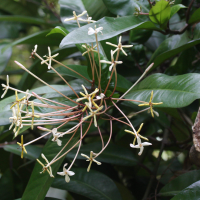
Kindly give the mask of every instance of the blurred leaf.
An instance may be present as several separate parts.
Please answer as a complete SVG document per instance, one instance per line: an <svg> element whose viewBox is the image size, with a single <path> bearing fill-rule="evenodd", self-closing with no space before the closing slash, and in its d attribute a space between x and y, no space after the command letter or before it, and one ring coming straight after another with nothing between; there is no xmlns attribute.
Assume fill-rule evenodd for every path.
<svg viewBox="0 0 200 200"><path fill-rule="evenodd" d="M90 78L87 72L87 66L77 65L67 65L68 67L77 72L89 80L90 80ZM71 76L79 79L83 79L85 80L84 78L72 71L62 66L58 66L60 67L55 68L57 72L63 75L66 75ZM48 72L52 73L56 73L52 70Z"/></svg>
<svg viewBox="0 0 200 200"><path fill-rule="evenodd" d="M0 180L0 199L3 200L12 200L16 199L13 197L15 197L14 192L14 183L11 171L9 168L3 175Z"/></svg>
<svg viewBox="0 0 200 200"><path fill-rule="evenodd" d="M28 154L24 153L24 157L29 159L32 160L33 160L39 157L42 150L43 149L37 146L31 145L29 145L26 147L27 153ZM4 150L15 154L19 156L21 156L21 148L20 150L19 145L15 144L11 145L8 145L4 146Z"/></svg>
<svg viewBox="0 0 200 200"><path fill-rule="evenodd" d="M170 58L181 52L194 46L200 43L200 39L192 40L189 39L186 32L184 34L180 35L174 35L168 38L164 41L162 43L156 50L148 63L149 66L152 63L154 63L154 65L151 70L155 68L161 64L161 63Z"/></svg>
<svg viewBox="0 0 200 200"><path fill-rule="evenodd" d="M69 33L66 29L60 26L56 26L55 28L50 31L47 35L48 36L52 34L59 33L65 36Z"/></svg>
<svg viewBox="0 0 200 200"><path fill-rule="evenodd" d="M0 21L15 22L19 22L26 23L30 25L30 24L34 25L32 24L39 25L44 25L53 26L56 24L52 24L48 23L49 22L42 19L34 17L23 16L17 15L1 15L0 17Z"/></svg>
<svg viewBox="0 0 200 200"><path fill-rule="evenodd" d="M198 181L194 183L189 186L183 190L181 192L171 199L172 200L195 200L199 199L200 195L200 181Z"/></svg>
<svg viewBox="0 0 200 200"><path fill-rule="evenodd" d="M159 195L166 196L172 196L176 195L182 191L180 190L182 190L189 186L193 183L199 180L200 178L200 170L193 170L179 176L171 181L167 184L160 190Z"/></svg>
<svg viewBox="0 0 200 200"><path fill-rule="evenodd" d="M60 46L61 48L71 44L87 43L91 42L95 42L96 40L94 35L88 35L88 28L90 27L94 28L96 24L98 28L99 27L103 27L103 34L98 34L98 41L105 40L109 38L111 38L123 32L133 29L144 29L157 30L161 30L155 26L152 22L148 21L145 22L139 18L134 16L127 16L125 17L113 18L109 17L105 17L98 21L94 23L86 25L76 30L69 33L61 42Z"/></svg>
<svg viewBox="0 0 200 200"><path fill-rule="evenodd" d="M34 168L27 186L24 193L22 197L22 200L28 200L26 199L33 200L43 200L46 194L54 179L50 177L48 173L47 172L40 174L41 169L42 171L42 167L37 161ZM61 147L56 144L57 143L51 141L52 138L50 138L42 150L42 152L50 162L57 154L60 151ZM55 177L57 171L59 168L64 159L64 157L62 158L52 165L52 171ZM78 134L75 135L75 136L68 146L69 147L66 147L65 151L74 145L75 141L77 140ZM63 144L64 144L68 141L71 136L66 135L62 140ZM39 160L43 163L45 163L41 156L40 156Z"/></svg>
<svg viewBox="0 0 200 200"><path fill-rule="evenodd" d="M152 34L152 30L139 29L137 30L131 30L130 33L130 41L132 42L143 43L147 41Z"/></svg>
<svg viewBox="0 0 200 200"><path fill-rule="evenodd" d="M199 22L200 20L200 8L198 8L192 15L189 20L188 22L189 24L193 24Z"/></svg>
<svg viewBox="0 0 200 200"><path fill-rule="evenodd" d="M111 12L116 15L119 15L123 16L128 15L132 15L136 8L139 9L141 6L141 8L143 11L144 12L149 12L149 8L148 10L149 5L148 1L144 1L130 0L117 1L109 0L103 0L104 3L110 11Z"/></svg>
<svg viewBox="0 0 200 200"><path fill-rule="evenodd" d="M155 6L152 6L151 10L149 12L149 17L151 21L157 24L161 25L166 24L166 23L170 18L171 12L171 8L169 2L164 0L159 0L161 1L157 1Z"/></svg>
<svg viewBox="0 0 200 200"><path fill-rule="evenodd" d="M0 43L0 74L2 73L7 65L8 62L12 54L12 48L10 47L5 50L7 51L2 52L2 49L8 44L6 43Z"/></svg>
<svg viewBox="0 0 200 200"><path fill-rule="evenodd" d="M171 17L179 11L180 9L185 8L187 7L181 4L177 4L171 7L171 16L169 17Z"/></svg>
<svg viewBox="0 0 200 200"><path fill-rule="evenodd" d="M163 74L161 74L157 73L159 74L154 74L148 77L135 86L126 96L126 99L132 99L149 102L150 96L152 90L154 91L153 102L163 102L163 104L155 106L162 107L170 107L175 108L184 107L190 104L196 99L200 98L200 91L199 93L200 84L199 80L200 78L200 74L194 73L189 73L184 75L174 76L170 76ZM137 104L139 103L134 103Z"/></svg>
<svg viewBox="0 0 200 200"><path fill-rule="evenodd" d="M90 199L101 200L109 200L113 199L117 200L121 200L121 196L115 184L110 178L103 174L96 171L90 170L89 174L88 172L87 174L86 169L76 168L72 169L75 173L75 174L71 179L69 183L66 183L64 177L56 177L52 185L52 187L53 187L65 190L85 196Z"/></svg>
<svg viewBox="0 0 200 200"><path fill-rule="evenodd" d="M117 144L110 143L107 147L103 152L103 153L98 156L98 161L99 161L116 165L129 166L131 166L136 165L137 161L136 157L134 155L132 150L129 146L129 144L127 144L127 148L121 146L115 145ZM86 154L87 156L91 150L92 149L95 153L100 152L100 151L102 147L102 143L100 142L95 142L97 143L93 143L87 144L82 146L80 152ZM67 155L68 158L73 159L75 155L77 150L73 149L75 150L70 151ZM80 155L78 155L77 159L80 159L85 160L85 158Z"/></svg>

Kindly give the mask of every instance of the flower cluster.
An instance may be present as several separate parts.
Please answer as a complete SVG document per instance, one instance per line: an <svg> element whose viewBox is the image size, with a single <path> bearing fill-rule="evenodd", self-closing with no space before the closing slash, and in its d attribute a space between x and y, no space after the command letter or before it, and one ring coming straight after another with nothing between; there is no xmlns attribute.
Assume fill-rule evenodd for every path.
<svg viewBox="0 0 200 200"><path fill-rule="evenodd" d="M41 60L41 64L46 64L50 70L52 70L70 87L76 97L76 99L67 96L31 72L19 62L15 61L16 64L41 82L56 92L61 96L67 99L70 103L69 105L50 99L40 96L34 92L30 92L27 90L26 92L10 87L9 82L9 78L7 75L7 85L3 84L2 85L4 92L2 98L5 96L8 89L16 91L15 92L16 101L11 105L12 115L10 118L11 123L10 130L14 125L14 135L17 137L22 127L29 126L33 129L35 126L40 130L46 133L29 142L24 144L23 139L23 135L21 135L21 143L17 143L20 147L22 149L21 158L23 158L23 152L27 153L26 148L25 147L47 136L52 134L52 142L61 147L60 151L50 162L43 153L41 156L46 162L44 165L38 158L37 161L42 167L42 172L43 174L46 170L52 178L55 175L51 167L53 164L63 157L74 148L78 146L77 152L73 160L68 168L65 168L67 164L63 165L63 172L57 172L58 175L65 176L66 183L70 181L69 176L73 176L75 173L69 169L71 169L78 155L81 148L82 141L88 132L92 124L98 129L102 144L102 148L100 152L94 153L91 149L90 156L81 153L82 157L86 157L89 164L87 171L89 172L93 161L98 165L102 164L95 159L103 152L110 142L112 135L112 122L117 121L130 127L133 130L125 130L125 131L134 135L135 137L133 143L129 147L136 148L140 148L139 156L141 155L145 146L152 145L148 142L141 142L141 139L147 140L149 139L139 134L143 125L141 125L137 132L128 118L121 109L117 106L117 102L125 100L129 102L129 99L123 99L124 95L127 94L134 85L123 95L118 98L113 98L113 95L116 90L117 80L117 64L122 64L122 61L118 61L119 53L121 52L127 56L127 54L123 48L129 48L133 45L122 45L121 41L122 37L120 35L118 45L106 42L107 44L117 48L113 51L111 51L111 61L104 60L100 60L100 55L98 43L98 33L103 31L103 27L96 28L96 25L95 28L90 27L88 31L88 35L95 34L96 44L86 44L82 46L87 50L83 55L87 55L90 59L90 64L92 72L92 80L88 80L88 79L64 64L61 65L76 73L87 81L90 86L82 86L83 91L77 93L69 83L56 69L52 67L52 62L60 64L55 58L58 54L52 55L50 47L48 47L48 54L45 61L37 52L37 44L32 52L32 56L34 56ZM108 141L105 145L98 122L99 119L105 119L110 121L110 133ZM110 77L105 88L101 88L101 63L109 64ZM153 94L153 90L149 102L130 100L142 103L138 106L148 106L148 108L139 112L149 110L154 118L154 114L158 115L156 111L153 110L153 106L163 103L152 103ZM117 108L126 121L121 120L110 115L106 112L112 107ZM73 12L74 17L65 20L65 21L76 20L80 28L80 25L78 21L95 22L88 17L86 21L80 17L87 13L86 11L79 15ZM106 96L107 91L111 81L113 74L115 74L115 84L111 96ZM77 134L78 130L80 131L79 139L73 146L66 151L65 150L74 136ZM63 132L59 131L60 128L72 121L76 123L73 127ZM71 137L67 143L63 144L62 139L66 135L71 135ZM49 109L49 112L40 112L38 108L42 108ZM99 66L97 67L94 54L98 55ZM152 65L144 72L141 78L143 77ZM87 125L87 129L83 131L83 125ZM116 58L114 58L114 53L117 53Z"/></svg>

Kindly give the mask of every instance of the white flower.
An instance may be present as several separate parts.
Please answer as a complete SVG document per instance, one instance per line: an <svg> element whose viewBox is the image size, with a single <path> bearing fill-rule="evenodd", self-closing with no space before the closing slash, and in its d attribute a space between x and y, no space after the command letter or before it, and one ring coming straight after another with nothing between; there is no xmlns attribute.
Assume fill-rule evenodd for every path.
<svg viewBox="0 0 200 200"><path fill-rule="evenodd" d="M57 128L53 128L55 129L52 129L53 138L52 141L56 141L59 147L60 146L62 145L62 141L58 139L60 135L61 134L57 132Z"/></svg>
<svg viewBox="0 0 200 200"><path fill-rule="evenodd" d="M35 45L34 48L33 53L36 53L38 45Z"/></svg>
<svg viewBox="0 0 200 200"><path fill-rule="evenodd" d="M95 20L92 20L92 17L89 17L86 19L79 18L78 20L80 21L87 22L95 22Z"/></svg>
<svg viewBox="0 0 200 200"><path fill-rule="evenodd" d="M46 171L49 173L50 177L54 177L52 173L52 170L49 162L43 153L42 155L41 153L41 157L45 160L47 164L45 165L38 159L36 159L41 166L42 164L43 169L40 173L40 174L45 172Z"/></svg>
<svg viewBox="0 0 200 200"><path fill-rule="evenodd" d="M70 177L68 176L72 176L76 174L72 171L67 170L65 167L67 164L67 162L63 167L63 172L58 172L56 173L62 176L65 176L65 181L68 183L70 181Z"/></svg>
<svg viewBox="0 0 200 200"><path fill-rule="evenodd" d="M88 35L97 34L99 32L101 32L102 34L103 27L98 27L97 29L95 25L95 31L93 28L89 27L88 30Z"/></svg>
<svg viewBox="0 0 200 200"><path fill-rule="evenodd" d="M102 93L98 96L96 96L96 99L103 99L105 97L104 93Z"/></svg>
<svg viewBox="0 0 200 200"><path fill-rule="evenodd" d="M50 71L51 67L52 58L54 58L59 55L59 53L55 54L56 55L51 56L51 51L49 46L48 48L49 56L43 56L48 58L47 59L42 61L41 64L43 64L48 61L49 61L48 68Z"/></svg>
<svg viewBox="0 0 200 200"><path fill-rule="evenodd" d="M109 71L111 71L114 65L118 64L122 64L124 62L120 61L115 61L113 55L114 53L111 49L111 61L101 60L99 61L102 63L111 64L109 68Z"/></svg>
<svg viewBox="0 0 200 200"><path fill-rule="evenodd" d="M113 55L117 50L120 50L127 56L126 52L122 49L125 48L129 48L133 46L134 45L122 45L121 40L122 37L120 35L119 40L119 41L118 45L110 43L111 42L106 42L106 44L116 47L117 48L113 51Z"/></svg>
<svg viewBox="0 0 200 200"><path fill-rule="evenodd" d="M139 151L138 155L141 155L143 151L145 145L146 146L153 145L151 143L147 142L145 142L141 143L141 140L139 136L137 136L137 142L138 144L137 145L131 144L130 143L130 147L135 148L140 148L140 153Z"/></svg>
<svg viewBox="0 0 200 200"><path fill-rule="evenodd" d="M5 90L3 94L1 96L2 99L6 94L9 88L9 76L7 74L7 85L3 84L2 83L3 90Z"/></svg>
<svg viewBox="0 0 200 200"><path fill-rule="evenodd" d="M87 158L87 160L85 160L90 162L88 168L87 167L87 172L89 172L91 167L92 162L94 162L98 164L96 165L101 165L101 162L98 161L94 159L93 154L95 157L96 154L92 151L90 151L90 157L84 154L82 154L80 155Z"/></svg>
<svg viewBox="0 0 200 200"><path fill-rule="evenodd" d="M89 47L85 45L82 45L82 47L83 47L88 50L86 51L81 55L83 56L87 53L91 52L92 51L98 53L98 51L94 49L98 46L96 45L92 47L89 46Z"/></svg>
<svg viewBox="0 0 200 200"><path fill-rule="evenodd" d="M73 15L75 16L71 18L67 18L63 21L80 20L80 21L83 21L83 19L80 18L82 16L87 13L87 11L83 11L81 14L78 15L76 15L76 12L75 11L73 11ZM79 18L79 19L78 19Z"/></svg>

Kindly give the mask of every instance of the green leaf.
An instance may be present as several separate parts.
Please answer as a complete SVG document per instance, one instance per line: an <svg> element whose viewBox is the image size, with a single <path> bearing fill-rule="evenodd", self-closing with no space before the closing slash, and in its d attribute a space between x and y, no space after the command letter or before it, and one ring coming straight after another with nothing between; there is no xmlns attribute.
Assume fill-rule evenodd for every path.
<svg viewBox="0 0 200 200"><path fill-rule="evenodd" d="M66 29L60 26L56 26L55 28L50 31L47 35L48 36L52 34L59 33L65 36L69 33Z"/></svg>
<svg viewBox="0 0 200 200"><path fill-rule="evenodd" d="M56 24L51 24L44 20L39 18L25 16L15 15L1 15L0 17L0 21L15 22L20 22L29 24L42 25L54 26Z"/></svg>
<svg viewBox="0 0 200 200"><path fill-rule="evenodd" d="M198 181L194 183L189 186L183 190L181 192L171 199L172 200L195 200L199 199L200 195L200 181Z"/></svg>
<svg viewBox="0 0 200 200"><path fill-rule="evenodd" d="M128 166L132 166L136 165L137 161L136 157L134 155L132 150L129 146L129 144L127 144L127 148L121 146L115 145L117 144L110 143L107 148L103 151L103 153L98 156L98 161L99 161L116 165ZM91 150L91 149L96 153L100 151L102 147L102 143L100 142L95 142L97 143L92 143L84 145L81 148L81 153L83 153L87 155ZM67 157L71 159L73 159L76 153L76 151L75 149L68 153ZM78 155L77 159L84 159L82 160L86 159L80 155Z"/></svg>
<svg viewBox="0 0 200 200"><path fill-rule="evenodd" d="M171 7L171 14L170 18L175 14L181 9L183 8L187 8L187 7L181 4L178 4Z"/></svg>
<svg viewBox="0 0 200 200"><path fill-rule="evenodd" d="M68 45L73 44L95 42L96 40L94 35L88 35L88 28L90 27L94 28L95 24L98 27L103 27L103 34L98 34L98 41L105 40L109 38L111 38L123 32L133 29L143 29L156 30L160 31L160 29L155 26L152 22L148 21L145 22L139 18L138 18L134 16L128 16L124 17L114 18L109 17L105 17L98 21L94 23L86 25L80 28L69 33L61 42L60 47L62 48ZM112 25L115 24L115 26Z"/></svg>
<svg viewBox="0 0 200 200"><path fill-rule="evenodd" d="M89 80L90 80L90 78L87 72L87 66L77 65L67 65L68 67L77 72ZM58 66L60 67L55 68L57 72L63 75L66 75L71 76L76 78L85 80L84 78L72 71L62 66ZM48 72L52 73L56 73L52 70Z"/></svg>
<svg viewBox="0 0 200 200"><path fill-rule="evenodd" d="M200 20L200 8L198 8L192 15L189 20L188 22L189 24L193 24L199 22Z"/></svg>
<svg viewBox="0 0 200 200"><path fill-rule="evenodd" d="M185 50L190 48L200 43L200 39L190 40L187 34L188 33L185 33L181 35L173 35L173 36L168 38L164 41L162 43L156 50L148 63L149 66L151 63L155 63L154 64L151 70L152 70L158 66L166 60Z"/></svg>
<svg viewBox="0 0 200 200"><path fill-rule="evenodd" d="M22 200L28 200L26 199L33 200L43 200L46 194L54 179L55 178L51 178L47 172L40 174L41 169L42 171L42 166L38 163L36 163L25 191L22 197ZM42 150L42 152L46 157L49 161L52 160L61 149L62 148L55 143L57 142L52 142L51 139L53 138L50 138ZM52 165L52 170L55 177L56 173L64 159L64 157L62 158ZM77 133L74 138L65 149L66 150L73 146L78 137ZM68 141L71 136L66 135L62 140L62 144L64 144ZM43 163L45 163L41 156L40 156L39 160Z"/></svg>
<svg viewBox="0 0 200 200"><path fill-rule="evenodd" d="M88 173L87 173L86 169L76 168L72 169L75 173L75 174L71 179L69 183L66 183L64 177L56 177L52 185L52 187L62 189L85 196L89 199L102 200L113 200L113 199L117 200L121 200L121 196L115 184L110 178L103 174L92 170Z"/></svg>
<svg viewBox="0 0 200 200"><path fill-rule="evenodd" d="M154 74L148 77L141 82L132 89L126 96L127 99L132 99L149 102L150 96L152 90L154 91L153 102L163 102L163 104L155 106L162 107L168 107L177 108L184 107L190 104L196 99L200 98L200 91L199 93L200 84L199 79L200 81L200 74L194 73L189 73L184 75L174 76L170 76L163 74L161 74L157 73L159 74Z"/></svg>
<svg viewBox="0 0 200 200"><path fill-rule="evenodd" d="M2 50L7 44L8 43L0 43L0 74L1 74L7 65L8 62L12 54L12 49L11 47L6 49L3 53Z"/></svg>
<svg viewBox="0 0 200 200"><path fill-rule="evenodd" d="M164 0L161 0L157 2L156 1L156 5L152 7L150 11L149 12L149 17L151 21L160 25L166 24L170 18L171 12L171 8L169 2L168 2Z"/></svg>
<svg viewBox="0 0 200 200"><path fill-rule="evenodd" d="M128 15L132 15L137 7L138 10L141 6L141 10L142 8L143 12L147 12L150 10L148 9L149 5L148 1L129 0L121 1L105 0L103 0L104 4L106 5L110 12L111 12L116 15L120 15L123 16Z"/></svg>
<svg viewBox="0 0 200 200"><path fill-rule="evenodd" d="M27 153L28 154L24 153L24 157L29 159L32 160L33 160L39 157L40 153L41 155L42 148L41 148L37 146L31 145L29 145L26 147ZM4 150L10 152L11 152L17 155L21 156L21 148L20 150L19 145L15 144L11 145L8 145L4 146Z"/></svg>
<svg viewBox="0 0 200 200"><path fill-rule="evenodd" d="M179 176L171 181L167 184L160 190L159 195L164 196L172 196L176 195L182 191L180 190L184 190L184 189L200 179L200 170L193 170ZM190 199L189 197L188 199Z"/></svg>

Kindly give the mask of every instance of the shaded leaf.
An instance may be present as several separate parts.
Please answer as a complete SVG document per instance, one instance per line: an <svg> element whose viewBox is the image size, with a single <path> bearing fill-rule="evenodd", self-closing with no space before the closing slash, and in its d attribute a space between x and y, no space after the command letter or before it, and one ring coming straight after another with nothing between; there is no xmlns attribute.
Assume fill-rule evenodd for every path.
<svg viewBox="0 0 200 200"><path fill-rule="evenodd" d="M200 8L198 8L192 15L189 20L188 22L189 24L193 24L199 22L200 20Z"/></svg>
<svg viewBox="0 0 200 200"><path fill-rule="evenodd" d="M90 199L101 200L113 200L113 199L117 200L121 200L121 196L115 184L110 178L103 174L96 171L91 170L88 174L86 171L86 169L76 168L72 170L76 173L75 174L71 179L69 183L66 183L64 177L56 177L52 185L52 187L67 190L71 192L83 195Z"/></svg>
<svg viewBox="0 0 200 200"><path fill-rule="evenodd" d="M185 8L187 7L181 4L177 4L171 7L171 16L169 17L171 17L179 11L180 9Z"/></svg>

